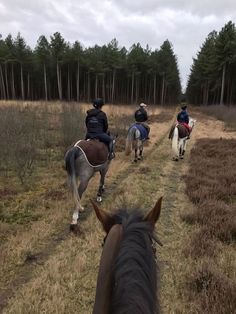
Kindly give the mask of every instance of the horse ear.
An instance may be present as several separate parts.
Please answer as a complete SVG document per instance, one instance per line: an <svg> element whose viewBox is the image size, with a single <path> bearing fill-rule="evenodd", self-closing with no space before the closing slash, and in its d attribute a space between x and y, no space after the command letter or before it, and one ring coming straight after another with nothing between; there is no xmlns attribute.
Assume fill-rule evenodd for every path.
<svg viewBox="0 0 236 314"><path fill-rule="evenodd" d="M112 219L110 215L106 213L103 209L99 208L93 200L90 200L92 204L95 211L97 217L101 223L105 232L107 233L109 232L112 225Z"/></svg>
<svg viewBox="0 0 236 314"><path fill-rule="evenodd" d="M162 199L162 197L160 197L156 203L153 209L145 216L144 221L150 222L154 229L155 224L157 221L160 215Z"/></svg>

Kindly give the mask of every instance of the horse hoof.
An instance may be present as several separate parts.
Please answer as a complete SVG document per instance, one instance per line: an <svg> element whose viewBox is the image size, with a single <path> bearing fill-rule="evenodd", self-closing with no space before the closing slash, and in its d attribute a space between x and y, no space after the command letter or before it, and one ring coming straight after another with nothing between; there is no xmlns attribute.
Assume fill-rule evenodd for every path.
<svg viewBox="0 0 236 314"><path fill-rule="evenodd" d="M172 160L174 161L178 161L178 158L173 157Z"/></svg>
<svg viewBox="0 0 236 314"><path fill-rule="evenodd" d="M86 210L85 209L84 207L80 207L79 210L80 213L82 213Z"/></svg>
<svg viewBox="0 0 236 314"><path fill-rule="evenodd" d="M142 160L143 158L142 157L138 157L138 160Z"/></svg>
<svg viewBox="0 0 236 314"><path fill-rule="evenodd" d="M135 164L138 160L136 159L134 159Z"/></svg>
<svg viewBox="0 0 236 314"><path fill-rule="evenodd" d="M182 157L181 155L180 159L184 159L183 155Z"/></svg>
<svg viewBox="0 0 236 314"><path fill-rule="evenodd" d="M70 231L77 235L81 233L80 229L78 224L70 224Z"/></svg>
<svg viewBox="0 0 236 314"><path fill-rule="evenodd" d="M96 197L97 202L101 203L102 201L102 197L101 196L97 196L97 199Z"/></svg>

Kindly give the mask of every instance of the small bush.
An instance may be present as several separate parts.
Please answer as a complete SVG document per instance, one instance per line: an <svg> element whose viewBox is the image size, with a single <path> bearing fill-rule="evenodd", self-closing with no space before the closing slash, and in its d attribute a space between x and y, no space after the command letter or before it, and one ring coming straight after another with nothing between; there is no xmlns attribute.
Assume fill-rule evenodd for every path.
<svg viewBox="0 0 236 314"><path fill-rule="evenodd" d="M0 161L1 169L7 176L12 169L17 175L21 182L21 183L25 183L25 179L32 174L37 156L37 146L39 139L39 133L38 135L39 127L36 112L32 108L28 107L23 108L18 106L13 106L9 107L0 107L0 152L1 150Z"/></svg>
<svg viewBox="0 0 236 314"><path fill-rule="evenodd" d="M201 107L201 111L205 112L206 114L211 115L224 122L226 128L232 130L236 130L236 108L232 106L216 105L210 105L212 106L207 106Z"/></svg>

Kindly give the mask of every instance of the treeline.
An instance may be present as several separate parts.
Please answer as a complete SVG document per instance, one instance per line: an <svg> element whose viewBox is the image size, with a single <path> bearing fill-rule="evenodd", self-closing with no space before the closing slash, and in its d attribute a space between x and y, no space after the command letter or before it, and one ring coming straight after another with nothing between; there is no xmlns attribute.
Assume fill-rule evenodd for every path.
<svg viewBox="0 0 236 314"><path fill-rule="evenodd" d="M149 47L142 48L140 44L134 44L128 51L125 47L119 48L116 38L106 45L84 48L80 42L76 41L72 44L66 41L57 31L48 39L44 36L40 36L34 51L29 47L20 33L14 39L10 34L4 39L0 36L0 99L43 100L72 100L89 102L95 97L103 97L106 102L136 103L142 100L154 104L169 104L178 102L181 89L177 59L174 53L171 43L167 40L162 44L159 50L152 51Z"/></svg>
<svg viewBox="0 0 236 314"><path fill-rule="evenodd" d="M230 20L221 30L219 33L213 31L208 35L199 52L196 59L193 59L193 63L187 86L186 94L189 102L195 104L236 104L236 29L234 24Z"/></svg>

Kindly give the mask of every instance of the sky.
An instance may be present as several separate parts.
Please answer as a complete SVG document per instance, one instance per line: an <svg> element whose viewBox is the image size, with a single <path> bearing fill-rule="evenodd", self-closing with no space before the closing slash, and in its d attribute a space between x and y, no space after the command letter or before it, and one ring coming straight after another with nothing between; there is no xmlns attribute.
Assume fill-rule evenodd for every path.
<svg viewBox="0 0 236 314"><path fill-rule="evenodd" d="M77 40L85 47L108 44L113 38L117 39L120 47L124 46L128 49L135 43L140 43L144 48L148 44L152 50L158 49L167 38L172 44L174 52L177 57L181 83L184 91L189 76L193 58L195 58L207 36L213 30L219 32L228 21L236 22L236 0L128 0L0 0L0 34L5 38L9 33L16 38L18 31L30 47L34 48L40 35L45 35L50 41L50 35L56 32L60 32L66 41L72 43Z"/></svg>

